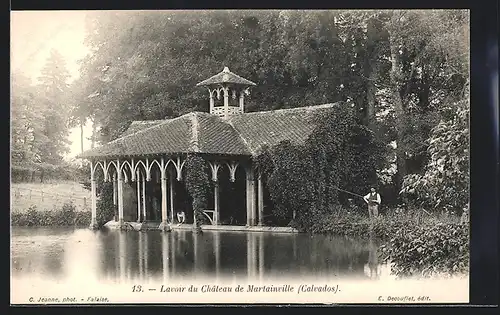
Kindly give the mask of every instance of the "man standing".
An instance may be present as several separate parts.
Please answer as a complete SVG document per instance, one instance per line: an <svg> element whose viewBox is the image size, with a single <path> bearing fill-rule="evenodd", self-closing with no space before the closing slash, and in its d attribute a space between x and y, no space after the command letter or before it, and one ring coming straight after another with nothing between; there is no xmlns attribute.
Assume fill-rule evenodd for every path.
<svg viewBox="0 0 500 315"><path fill-rule="evenodd" d="M370 193L369 193L365 196L363 198L368 205L368 210L369 216L370 218L379 216L378 215L378 208L381 203L381 199L380 195L376 192L375 188L372 187Z"/></svg>

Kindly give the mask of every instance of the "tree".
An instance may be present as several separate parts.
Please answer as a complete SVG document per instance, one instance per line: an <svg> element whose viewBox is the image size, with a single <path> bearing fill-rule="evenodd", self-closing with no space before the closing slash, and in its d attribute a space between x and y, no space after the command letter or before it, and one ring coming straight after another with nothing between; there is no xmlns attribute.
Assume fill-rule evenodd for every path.
<svg viewBox="0 0 500 315"><path fill-rule="evenodd" d="M40 156L41 162L51 165L49 168L62 162L64 153L68 152L69 115L71 109L69 105L69 97L68 80L70 76L66 68L66 64L63 57L56 50L52 50L48 59L45 65L42 69L37 88L40 94L40 102L43 107L44 122L43 133L45 137L44 141L40 146ZM42 171L42 182L43 180L43 169Z"/></svg>
<svg viewBox="0 0 500 315"><path fill-rule="evenodd" d="M422 204L433 208L444 207L450 207L456 209L462 209L468 204L469 200L470 167L469 160L469 137L470 133L469 124L469 117L470 109L468 94L464 99L452 104L453 110L448 114L451 116L446 119L441 120L437 126L433 128L429 143L428 151L431 158L429 162L426 166L424 174L415 174L406 177L402 192L414 197Z"/></svg>
<svg viewBox="0 0 500 315"><path fill-rule="evenodd" d="M47 140L43 132L43 126L44 118L42 109L38 101L36 93L37 92L30 79L20 72L14 71L12 75L11 112L11 155L13 171L20 171L24 178L36 169L36 163L41 162L40 150L42 145Z"/></svg>

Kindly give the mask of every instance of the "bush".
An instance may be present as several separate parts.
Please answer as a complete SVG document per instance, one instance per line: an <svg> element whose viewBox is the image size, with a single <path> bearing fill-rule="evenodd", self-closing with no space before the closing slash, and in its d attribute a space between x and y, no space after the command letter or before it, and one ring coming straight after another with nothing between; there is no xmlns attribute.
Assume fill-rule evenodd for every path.
<svg viewBox="0 0 500 315"><path fill-rule="evenodd" d="M404 228L398 229L391 238L387 245L381 249L386 253L383 258L389 260L392 264L391 269L394 274L404 277L418 275L425 277L443 273L451 275L467 273L469 266L469 228L466 224L445 223L429 224L422 226L408 225Z"/></svg>
<svg viewBox="0 0 500 315"><path fill-rule="evenodd" d="M83 226L87 226L90 224L91 216L91 211L83 211L79 212L75 211L75 206L70 202L64 204L61 209L56 209L49 211L41 211L37 210L36 206L31 206L26 212L13 212L11 215L11 221L13 226Z"/></svg>
<svg viewBox="0 0 500 315"><path fill-rule="evenodd" d="M116 211L116 207L113 203L113 184L109 182L104 182L101 188L97 202L96 208L96 219L98 227L102 227L106 223L113 219Z"/></svg>

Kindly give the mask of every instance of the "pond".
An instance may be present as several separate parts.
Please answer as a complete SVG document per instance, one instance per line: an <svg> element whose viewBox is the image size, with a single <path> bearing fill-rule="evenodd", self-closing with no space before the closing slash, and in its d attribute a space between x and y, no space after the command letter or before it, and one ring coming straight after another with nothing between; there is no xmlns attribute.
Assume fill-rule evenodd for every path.
<svg viewBox="0 0 500 315"><path fill-rule="evenodd" d="M297 233L233 232L208 231L198 234L187 231L175 231L168 233L156 231L94 231L87 229L57 228L29 228L13 227L11 234L11 264L12 292L19 295L21 302L34 293L40 295L40 290L63 293L68 290L83 290L90 287L94 293L109 294L116 289L116 299L131 291L132 285L202 283L210 285L218 283L293 283L300 281L319 282L333 286L342 281L360 281L376 283L385 280L392 281L388 266L380 263L376 256L377 242L338 237ZM148 290L161 291L163 287L155 286ZM90 293L82 291L84 297ZM183 301L180 294L178 303ZM138 299L144 301L145 295Z"/></svg>

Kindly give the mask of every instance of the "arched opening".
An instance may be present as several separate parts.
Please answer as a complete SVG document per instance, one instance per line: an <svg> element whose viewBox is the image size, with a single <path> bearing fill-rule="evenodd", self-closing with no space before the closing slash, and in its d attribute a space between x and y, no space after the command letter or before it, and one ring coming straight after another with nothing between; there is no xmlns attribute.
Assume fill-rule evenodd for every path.
<svg viewBox="0 0 500 315"><path fill-rule="evenodd" d="M235 173L235 182L230 182L230 172L228 166L223 166L219 171L220 217L220 224L233 225L246 225L246 191L245 170L240 166L238 166Z"/></svg>

